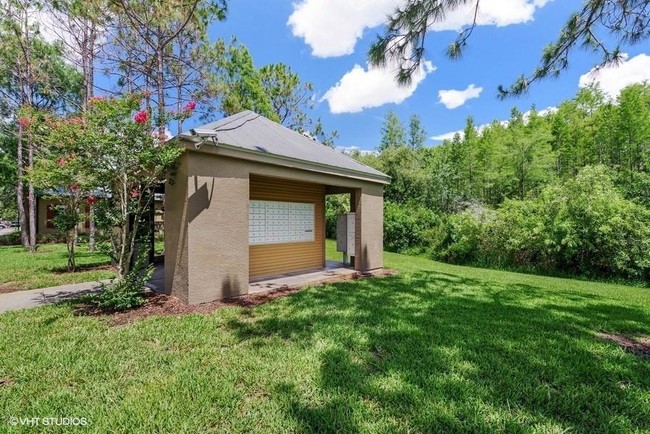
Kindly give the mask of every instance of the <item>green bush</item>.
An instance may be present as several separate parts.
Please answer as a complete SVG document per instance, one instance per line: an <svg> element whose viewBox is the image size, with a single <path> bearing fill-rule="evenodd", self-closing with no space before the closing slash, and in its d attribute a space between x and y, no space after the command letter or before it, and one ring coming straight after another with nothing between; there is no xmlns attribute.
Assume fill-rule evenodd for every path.
<svg viewBox="0 0 650 434"><path fill-rule="evenodd" d="M131 309L140 306L145 303L144 290L146 284L152 276L154 270L153 265L145 265L148 254L142 253L138 258L129 272L122 280L110 285L105 285L100 292L90 295L84 299L84 301L102 310L109 311L121 311Z"/></svg>
<svg viewBox="0 0 650 434"><path fill-rule="evenodd" d="M437 244L439 219L434 212L423 207L414 205L403 205L390 202L386 202L384 208L384 246L386 250L397 252L421 253L432 248L432 245Z"/></svg>
<svg viewBox="0 0 650 434"><path fill-rule="evenodd" d="M0 236L0 245L21 245L20 232L16 231L2 236Z"/></svg>
<svg viewBox="0 0 650 434"><path fill-rule="evenodd" d="M437 253L437 258L458 263L472 263L490 266L519 268L534 271L553 272L639 279L647 279L650 274L650 211L642 206L627 199L617 190L607 169L601 166L585 167L576 177L558 185L551 185L544 188L537 198L524 200L508 200L488 219L485 214L465 212L449 217L446 222L447 235L442 247Z"/></svg>
<svg viewBox="0 0 650 434"><path fill-rule="evenodd" d="M332 239L336 239L336 233L337 215L347 213L350 211L350 194L337 194L335 195L330 195L326 196L326 213L325 211L326 219L326 237Z"/></svg>

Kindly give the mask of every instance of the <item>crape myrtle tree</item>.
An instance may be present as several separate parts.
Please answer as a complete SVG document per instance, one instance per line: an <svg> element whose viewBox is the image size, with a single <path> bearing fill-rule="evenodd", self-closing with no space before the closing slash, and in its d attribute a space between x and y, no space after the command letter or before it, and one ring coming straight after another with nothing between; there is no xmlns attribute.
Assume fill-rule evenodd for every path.
<svg viewBox="0 0 650 434"><path fill-rule="evenodd" d="M84 221L86 205L94 205L96 198L91 195L97 184L95 174L87 169L87 163L83 158L79 158L84 152L84 120L80 117L59 118L49 113L32 109L22 109L20 118L29 120L28 133L42 144L35 156L35 164L27 173L28 180L42 192L43 197L48 197L55 200L54 204L56 211L53 221L54 226L63 236L66 243L68 259L67 266L68 271L76 271L75 251L78 225Z"/></svg>
<svg viewBox="0 0 650 434"><path fill-rule="evenodd" d="M544 47L538 67L530 73L523 75L510 85L499 87L499 97L524 94L532 84L546 78L556 78L569 67L571 53L578 49L585 49L601 56L597 68L622 61L621 46L634 46L645 42L650 36L650 0L585 0L579 9L571 13L555 41ZM459 8L470 7L473 12L473 21L460 32L447 48L447 56L455 60L461 57L476 26L483 0L408 0L388 17L385 30L369 48L369 61L376 66L396 62L401 66L397 69L396 78L399 84L409 84L414 73L418 71L425 55L425 43L428 30L434 23L443 22L449 13Z"/></svg>
<svg viewBox="0 0 650 434"><path fill-rule="evenodd" d="M119 98L105 98L97 97L91 100L88 109L76 117L62 118L52 116L40 123L41 133L49 145L46 152L41 154L34 172L34 177L44 186L65 186L70 192L67 204L72 214L81 212L79 206L86 206L82 196L94 202L96 223L106 240L102 245L116 265L119 280L126 279L134 262L138 263L138 251L148 236L147 215L153 203L153 189L173 172L176 162L182 151L180 147L164 139L154 127L149 111L142 109L145 97L141 94L130 94ZM190 116L195 104L189 104L181 114L166 115L166 121ZM93 198L92 193L98 191L105 193L100 198Z"/></svg>

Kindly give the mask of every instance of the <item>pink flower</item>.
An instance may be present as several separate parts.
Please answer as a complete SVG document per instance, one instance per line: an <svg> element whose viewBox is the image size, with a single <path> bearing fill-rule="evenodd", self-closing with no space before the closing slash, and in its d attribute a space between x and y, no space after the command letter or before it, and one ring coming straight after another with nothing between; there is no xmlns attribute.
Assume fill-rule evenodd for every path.
<svg viewBox="0 0 650 434"><path fill-rule="evenodd" d="M89 196L86 200L87 204L92 206L93 205L97 202L97 199L93 196Z"/></svg>
<svg viewBox="0 0 650 434"><path fill-rule="evenodd" d="M66 158L64 157L60 157L57 161L58 166L60 167L64 167L67 162Z"/></svg>
<svg viewBox="0 0 650 434"><path fill-rule="evenodd" d="M148 120L148 114L146 110L142 110L137 113L136 114L134 117L135 122L139 124L143 124L147 122Z"/></svg>
<svg viewBox="0 0 650 434"><path fill-rule="evenodd" d="M74 183L70 185L70 191L73 192L73 193L77 191L79 187L77 183Z"/></svg>
<svg viewBox="0 0 650 434"><path fill-rule="evenodd" d="M192 112L196 107L196 103L193 99L186 104L184 109L186 113L187 112Z"/></svg>
<svg viewBox="0 0 650 434"><path fill-rule="evenodd" d="M25 128L29 127L30 123L30 119L26 118L19 118L18 121L18 125L19 123L20 127Z"/></svg>
<svg viewBox="0 0 650 434"><path fill-rule="evenodd" d="M139 197L139 193L138 189L134 188L134 190L133 188L130 194L132 198L137 198Z"/></svg>

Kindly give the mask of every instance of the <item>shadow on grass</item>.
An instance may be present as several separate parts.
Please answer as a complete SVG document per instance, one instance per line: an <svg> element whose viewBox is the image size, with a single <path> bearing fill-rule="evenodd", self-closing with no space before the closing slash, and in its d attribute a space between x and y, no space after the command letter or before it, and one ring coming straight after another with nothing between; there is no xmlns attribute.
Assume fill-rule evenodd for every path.
<svg viewBox="0 0 650 434"><path fill-rule="evenodd" d="M367 280L311 289L263 307L249 318L232 321L229 325L239 339L262 343L266 338L279 338L319 347L320 371L317 391L306 392L299 384L277 383L273 395L305 431L332 432L352 432L370 428L378 431L407 430L443 432L484 431L521 432L535 426L550 430L570 430L585 432L650 430L650 364L626 354L614 345L599 341L593 334L600 330L648 334L650 315L641 309L612 304L599 296L547 291L537 287L519 284L501 285L445 274L424 272L396 277Z"/></svg>

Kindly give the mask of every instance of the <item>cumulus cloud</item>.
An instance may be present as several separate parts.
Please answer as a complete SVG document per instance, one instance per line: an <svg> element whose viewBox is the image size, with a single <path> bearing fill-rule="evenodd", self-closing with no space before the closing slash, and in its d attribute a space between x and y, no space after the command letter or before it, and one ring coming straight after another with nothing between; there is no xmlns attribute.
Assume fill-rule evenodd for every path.
<svg viewBox="0 0 650 434"><path fill-rule="evenodd" d="M463 105L470 99L478 98L483 90L482 86L476 88L474 84L470 84L465 90L456 90L452 89L446 90L441 90L438 92L439 102L443 104L448 109L454 109Z"/></svg>
<svg viewBox="0 0 650 434"><path fill-rule="evenodd" d="M294 9L287 23L291 28L293 35L304 39L305 43L311 47L313 55L319 57L334 57L353 53L356 43L363 35L364 30L376 27L384 23L386 16L392 13L396 7L405 5L405 0L302 0L294 4ZM529 22L534 19L534 12L552 0L482 0L477 18L477 25L491 25L499 27ZM448 14L444 22L433 23L430 27L432 31L459 30L473 22L474 10L471 4L467 4Z"/></svg>
<svg viewBox="0 0 650 434"><path fill-rule="evenodd" d="M319 57L330 57L346 55L353 53L356 41L362 37L364 29L375 27L383 23L387 15L404 2L401 0L304 0L294 4L294 10L287 23L291 28L294 36L303 38L307 44L311 47L313 55Z"/></svg>
<svg viewBox="0 0 650 434"><path fill-rule="evenodd" d="M593 69L589 72L581 76L579 80L579 87L583 88L591 84L597 84L611 98L616 98L622 89L630 84L639 83L646 81L650 81L650 56L646 54L640 54L632 58L624 53L622 62L617 66L614 65L606 67L600 70Z"/></svg>
<svg viewBox="0 0 650 434"><path fill-rule="evenodd" d="M328 90L320 100L328 102L331 113L337 114L344 113L356 113L368 108L378 107L388 103L401 103L413 94L418 86L426 76L437 69L430 61L425 61L419 71L414 74L412 82L409 86L398 86L394 80L395 73L392 68L381 68L369 66L365 68L357 64L341 78L339 82Z"/></svg>

